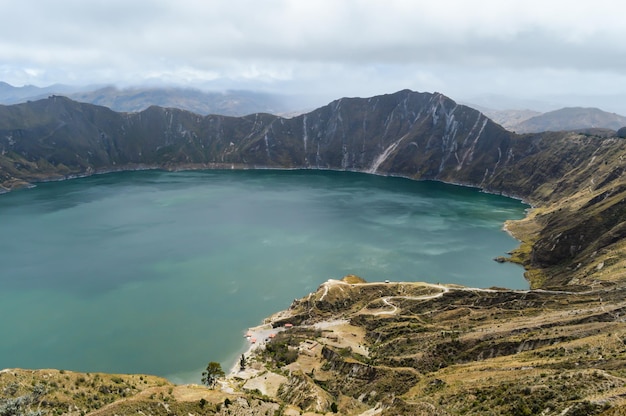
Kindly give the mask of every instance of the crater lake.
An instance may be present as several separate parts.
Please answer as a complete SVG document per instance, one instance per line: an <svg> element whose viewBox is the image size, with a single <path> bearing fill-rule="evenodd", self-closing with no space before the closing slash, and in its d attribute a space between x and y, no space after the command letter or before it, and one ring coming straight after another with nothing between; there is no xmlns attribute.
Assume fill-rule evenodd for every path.
<svg viewBox="0 0 626 416"><path fill-rule="evenodd" d="M257 170L253 171L123 172L49 183L0 195L0 332L0 368L55 368L87 372L146 373L164 376L175 382L199 382L201 371L209 361L219 361L227 371L245 349L244 330L313 291L324 281L355 273L368 281L419 281L451 283L474 287L528 288L521 267L493 261L519 244L502 229L504 220L522 218L527 206L520 201L453 185L347 172Z"/></svg>

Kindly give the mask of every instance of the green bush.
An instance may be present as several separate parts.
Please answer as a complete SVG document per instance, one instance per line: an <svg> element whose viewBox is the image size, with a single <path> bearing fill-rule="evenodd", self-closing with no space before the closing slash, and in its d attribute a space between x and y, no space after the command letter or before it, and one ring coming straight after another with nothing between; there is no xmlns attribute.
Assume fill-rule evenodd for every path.
<svg viewBox="0 0 626 416"><path fill-rule="evenodd" d="M282 366L287 365L295 361L298 357L298 353L297 349L291 348L289 346L286 342L280 342L274 341L267 344L265 349L265 353L275 362L277 366Z"/></svg>

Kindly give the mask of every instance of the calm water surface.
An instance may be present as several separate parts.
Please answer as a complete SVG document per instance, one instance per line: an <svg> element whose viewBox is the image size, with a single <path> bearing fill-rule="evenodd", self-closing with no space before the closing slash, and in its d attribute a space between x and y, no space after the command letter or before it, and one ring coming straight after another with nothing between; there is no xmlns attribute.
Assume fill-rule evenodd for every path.
<svg viewBox="0 0 626 416"><path fill-rule="evenodd" d="M54 368L96 372L150 373L165 376L176 382L197 382L207 361L218 361L228 369L244 349L243 331L272 313L288 307L292 300L306 295L328 279L354 273L370 281L383 280L445 282L477 287L527 288L520 267L491 260L517 246L517 242L500 229L505 220L523 217L526 206L518 201L450 185L352 173L295 171L220 171L171 173L153 171L112 174L42 185L0 196L0 367Z"/></svg>

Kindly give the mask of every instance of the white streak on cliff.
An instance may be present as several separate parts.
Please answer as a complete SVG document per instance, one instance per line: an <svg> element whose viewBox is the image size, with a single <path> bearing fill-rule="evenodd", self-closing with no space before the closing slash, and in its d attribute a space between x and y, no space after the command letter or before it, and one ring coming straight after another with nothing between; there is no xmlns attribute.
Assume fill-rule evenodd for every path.
<svg viewBox="0 0 626 416"><path fill-rule="evenodd" d="M320 154L320 145L319 140L317 144L316 157L316 165L318 169L320 166L321 159Z"/></svg>
<svg viewBox="0 0 626 416"><path fill-rule="evenodd" d="M264 138L265 145L266 147L266 151L268 159L268 162L271 158L270 157L269 143L269 139L267 133L265 133Z"/></svg>
<svg viewBox="0 0 626 416"><path fill-rule="evenodd" d="M482 187L483 187L486 180L489 174L489 170L490 169L486 168L483 177L479 186Z"/></svg>
<svg viewBox="0 0 626 416"><path fill-rule="evenodd" d="M505 163L507 164L511 162L511 160L513 160L515 156L512 148L509 148L508 152L507 153L507 159Z"/></svg>
<svg viewBox="0 0 626 416"><path fill-rule="evenodd" d="M385 129L382 139L383 139L388 136L387 135L389 127L390 124L393 119L395 111L396 108L394 108L386 119L384 123Z"/></svg>
<svg viewBox="0 0 626 416"><path fill-rule="evenodd" d="M394 152L402 140L408 136L406 135L401 137L401 138L390 145L375 159L370 168L367 172L370 173L376 173L380 165L390 156L392 152Z"/></svg>
<svg viewBox="0 0 626 416"><path fill-rule="evenodd" d="M500 163L502 156L502 152L500 147L498 147L498 158L494 167L492 171L491 175L492 177L495 173Z"/></svg>
<svg viewBox="0 0 626 416"><path fill-rule="evenodd" d="M349 157L348 146L345 144L343 144L342 147L342 159L341 166L344 170L348 168Z"/></svg>
<svg viewBox="0 0 626 416"><path fill-rule="evenodd" d="M308 165L307 152L308 133L307 124L307 115L303 115L303 136L304 156L304 160L306 165Z"/></svg>
<svg viewBox="0 0 626 416"><path fill-rule="evenodd" d="M480 129L476 135L469 149L465 152L463 157L458 165L456 169L460 170L464 164L466 160L472 161L474 154L475 148L484 130L486 125L488 122L488 118L485 117L482 124ZM468 138L469 138L471 134L468 134ZM478 118L480 119L481 114Z"/></svg>
<svg viewBox="0 0 626 416"><path fill-rule="evenodd" d="M477 129L482 117L482 113L478 113L478 116L474 124L467 135L464 141L463 142L462 146L465 147L468 141L473 135L474 131ZM483 123L483 129L484 127L484 121Z"/></svg>
<svg viewBox="0 0 626 416"><path fill-rule="evenodd" d="M457 108L457 104L450 111L445 111L445 107L440 102L445 118L445 128L441 143L442 157L439 168L439 174L443 171L445 164L452 154L456 152L457 148L457 144L455 140L458 127L458 123L455 119L454 113Z"/></svg>

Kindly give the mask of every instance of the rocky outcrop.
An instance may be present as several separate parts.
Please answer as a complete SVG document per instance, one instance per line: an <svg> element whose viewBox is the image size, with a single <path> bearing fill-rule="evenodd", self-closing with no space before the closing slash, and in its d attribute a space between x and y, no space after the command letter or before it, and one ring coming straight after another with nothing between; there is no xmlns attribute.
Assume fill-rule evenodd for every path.
<svg viewBox="0 0 626 416"><path fill-rule="evenodd" d="M332 403L332 398L325 391L315 384L313 380L306 375L301 373L292 373L286 382L281 385L278 392L278 397L285 402L298 407L304 410L308 411L324 413L328 412Z"/></svg>

